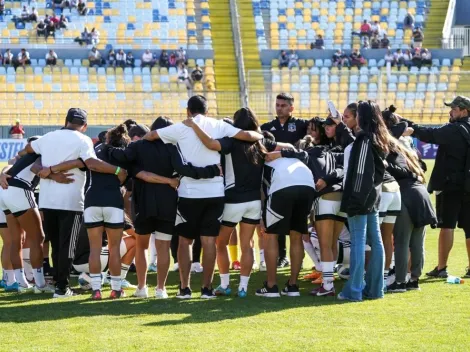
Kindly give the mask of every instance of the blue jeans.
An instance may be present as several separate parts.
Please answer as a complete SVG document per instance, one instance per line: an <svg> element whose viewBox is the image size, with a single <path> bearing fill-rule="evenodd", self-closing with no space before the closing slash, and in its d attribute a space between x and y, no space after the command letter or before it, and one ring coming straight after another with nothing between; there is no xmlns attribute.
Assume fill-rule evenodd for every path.
<svg viewBox="0 0 470 352"><path fill-rule="evenodd" d="M342 296L347 299L355 301L361 301L363 294L368 298L382 298L384 294L384 280L383 276L384 268L384 249L380 233L378 213L374 212L366 215L360 215L347 218L351 235L350 272L350 277L343 289ZM364 281L365 251L366 239L371 248L370 260L368 264Z"/></svg>

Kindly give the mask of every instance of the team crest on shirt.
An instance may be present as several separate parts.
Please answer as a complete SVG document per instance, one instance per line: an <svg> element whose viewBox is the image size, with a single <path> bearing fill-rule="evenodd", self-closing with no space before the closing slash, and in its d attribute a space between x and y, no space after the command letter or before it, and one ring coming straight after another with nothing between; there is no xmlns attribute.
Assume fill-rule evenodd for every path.
<svg viewBox="0 0 470 352"><path fill-rule="evenodd" d="M272 131L276 131L276 128L274 126L269 130Z"/></svg>
<svg viewBox="0 0 470 352"><path fill-rule="evenodd" d="M296 131L296 127L295 123L289 123L288 126L288 132L294 132Z"/></svg>

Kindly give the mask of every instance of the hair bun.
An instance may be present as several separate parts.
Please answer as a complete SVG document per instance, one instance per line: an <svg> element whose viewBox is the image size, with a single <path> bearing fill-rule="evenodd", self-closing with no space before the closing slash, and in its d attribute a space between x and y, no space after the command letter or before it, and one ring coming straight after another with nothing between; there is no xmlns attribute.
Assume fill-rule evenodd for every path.
<svg viewBox="0 0 470 352"><path fill-rule="evenodd" d="M397 110L395 106L393 105L392 104L389 108L389 110L392 114L393 113Z"/></svg>

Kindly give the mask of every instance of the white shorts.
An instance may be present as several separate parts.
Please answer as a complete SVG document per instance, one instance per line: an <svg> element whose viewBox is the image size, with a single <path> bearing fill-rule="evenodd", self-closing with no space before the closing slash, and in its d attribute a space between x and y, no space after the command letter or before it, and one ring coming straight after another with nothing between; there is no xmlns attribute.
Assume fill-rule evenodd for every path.
<svg viewBox="0 0 470 352"><path fill-rule="evenodd" d="M313 214L316 221L327 220L332 220L344 222L346 218L346 214L340 211L341 201L337 200L327 200L322 197L319 197L314 201L312 209Z"/></svg>
<svg viewBox="0 0 470 352"><path fill-rule="evenodd" d="M242 203L226 203L224 207L224 211L222 219L222 225L229 227L234 227L241 222L256 225L260 223L261 215L261 203L260 199L255 201L248 202Z"/></svg>
<svg viewBox="0 0 470 352"><path fill-rule="evenodd" d="M156 231L152 233L152 236L157 240L167 241L171 241L173 236L169 234L166 234L162 232L160 232Z"/></svg>
<svg viewBox="0 0 470 352"><path fill-rule="evenodd" d="M2 191L0 199L0 208L7 214L12 214L16 217L22 215L26 210L37 208L37 206L34 195L32 191L17 187L11 186L7 189Z"/></svg>
<svg viewBox="0 0 470 352"><path fill-rule="evenodd" d="M400 213L401 209L401 196L400 191L396 192L382 192L381 197L379 208L379 221L381 225L382 221L384 223L395 224L396 218Z"/></svg>
<svg viewBox="0 0 470 352"><path fill-rule="evenodd" d="M109 228L124 228L124 210L119 208L111 207L87 207L84 212L84 221L85 227L90 228L102 226Z"/></svg>
<svg viewBox="0 0 470 352"><path fill-rule="evenodd" d="M103 247L100 254L101 270L99 271L103 272L105 271L108 265L109 255L109 251L108 247ZM89 263L84 263L86 264L73 265L74 269L79 272L89 273ZM127 247L125 242L123 238L120 243L120 258L122 258L127 252Z"/></svg>

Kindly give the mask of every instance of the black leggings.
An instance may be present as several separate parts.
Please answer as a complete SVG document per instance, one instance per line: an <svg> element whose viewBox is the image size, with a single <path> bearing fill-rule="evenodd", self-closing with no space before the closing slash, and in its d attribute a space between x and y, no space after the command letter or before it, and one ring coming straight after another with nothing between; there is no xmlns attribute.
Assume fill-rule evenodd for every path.
<svg viewBox="0 0 470 352"><path fill-rule="evenodd" d="M196 238L193 243L192 250L193 263L200 262L201 250L201 242L200 238ZM179 242L179 236L175 235L172 237L171 244L171 254L175 263L179 262L178 261L177 257L177 253Z"/></svg>

